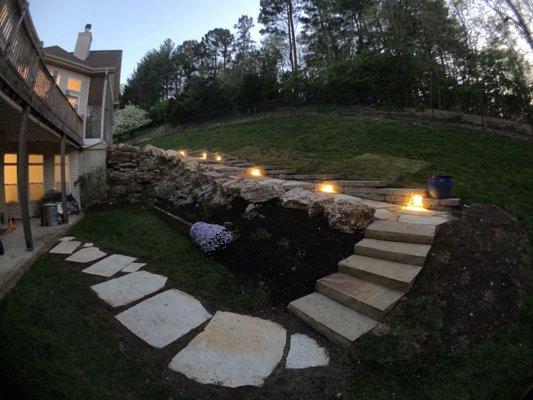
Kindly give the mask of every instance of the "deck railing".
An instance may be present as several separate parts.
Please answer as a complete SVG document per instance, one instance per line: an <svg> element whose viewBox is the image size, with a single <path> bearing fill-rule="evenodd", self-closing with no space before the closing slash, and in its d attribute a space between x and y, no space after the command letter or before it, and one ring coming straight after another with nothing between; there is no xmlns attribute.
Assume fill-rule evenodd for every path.
<svg viewBox="0 0 533 400"><path fill-rule="evenodd" d="M57 85L44 63L41 54L40 44L33 28L27 8L27 2L23 0L0 0L0 76L11 89L25 101L43 118L78 144L83 144L83 120L69 102L66 96Z"/></svg>

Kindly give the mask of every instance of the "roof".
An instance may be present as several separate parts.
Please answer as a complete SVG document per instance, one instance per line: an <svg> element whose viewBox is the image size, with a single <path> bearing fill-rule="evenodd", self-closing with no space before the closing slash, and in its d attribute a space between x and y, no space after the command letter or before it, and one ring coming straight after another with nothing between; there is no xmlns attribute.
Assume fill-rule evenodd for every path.
<svg viewBox="0 0 533 400"><path fill-rule="evenodd" d="M68 62L74 63L90 69L119 68L122 60L122 50L112 50L90 51L89 55L86 60L82 60L73 55L73 52L69 52L58 46L52 46L50 47L45 47L43 50L45 54L56 58L60 58Z"/></svg>

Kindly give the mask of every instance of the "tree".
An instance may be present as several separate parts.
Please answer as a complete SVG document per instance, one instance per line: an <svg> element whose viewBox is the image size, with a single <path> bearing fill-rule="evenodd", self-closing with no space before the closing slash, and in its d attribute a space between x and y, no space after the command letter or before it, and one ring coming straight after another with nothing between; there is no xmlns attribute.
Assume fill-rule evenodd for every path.
<svg viewBox="0 0 533 400"><path fill-rule="evenodd" d="M244 15L239 18L237 23L233 26L236 31L234 44L235 60L236 64L242 68L247 59L254 47L255 42L251 37L251 30L254 26L253 19L254 18Z"/></svg>
<svg viewBox="0 0 533 400"><path fill-rule="evenodd" d="M202 41L205 51L207 61L206 65L209 72L212 76L216 76L219 71L219 65L218 60L221 58L222 69L225 70L228 66L231 60L231 50L234 36L228 29L216 28L211 30L203 37Z"/></svg>
<svg viewBox="0 0 533 400"><path fill-rule="evenodd" d="M484 0L487 5L496 13L503 23L512 25L521 37L522 36L533 52L533 40L531 24L533 20L533 3L529 0Z"/></svg>
<svg viewBox="0 0 533 400"><path fill-rule="evenodd" d="M128 104L123 108L118 110L114 113L113 130L113 135L115 136L127 132L145 125L149 123L148 113L144 110L136 105Z"/></svg>
<svg viewBox="0 0 533 400"><path fill-rule="evenodd" d="M301 9L299 0L260 0L260 9L259 22L265 26L261 33L266 33L285 36L287 39L288 51L291 69L294 74L298 71L298 56L295 23L298 19Z"/></svg>

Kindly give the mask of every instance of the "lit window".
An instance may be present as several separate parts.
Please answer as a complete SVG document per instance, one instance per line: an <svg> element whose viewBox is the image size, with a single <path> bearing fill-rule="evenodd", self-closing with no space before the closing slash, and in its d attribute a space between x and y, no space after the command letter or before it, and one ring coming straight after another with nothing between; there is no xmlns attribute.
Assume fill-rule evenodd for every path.
<svg viewBox="0 0 533 400"><path fill-rule="evenodd" d="M81 92L81 86L82 84L80 80L72 78L69 78L68 80L67 89L71 91L80 92Z"/></svg>
<svg viewBox="0 0 533 400"><path fill-rule="evenodd" d="M42 199L44 192L44 167L43 163L44 159L43 155L29 155L28 179L29 183L29 201L38 201ZM6 203L14 203L18 202L17 173L17 154L4 154L4 186Z"/></svg>
<svg viewBox="0 0 533 400"><path fill-rule="evenodd" d="M79 109L79 97L70 95L68 95L68 100L69 102L76 111L80 110Z"/></svg>
<svg viewBox="0 0 533 400"><path fill-rule="evenodd" d="M54 158L54 189L57 191L61 191L61 157L57 154ZM66 187L67 192L69 189L70 167L70 160L68 154L65 158L65 165Z"/></svg>

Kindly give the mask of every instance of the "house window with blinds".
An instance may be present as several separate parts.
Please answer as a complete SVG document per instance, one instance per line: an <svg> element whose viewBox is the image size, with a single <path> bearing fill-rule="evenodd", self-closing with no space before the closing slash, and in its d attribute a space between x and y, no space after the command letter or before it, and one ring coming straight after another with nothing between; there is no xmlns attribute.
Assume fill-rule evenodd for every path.
<svg viewBox="0 0 533 400"><path fill-rule="evenodd" d="M44 192L44 159L43 155L29 155L28 177L29 185L29 201L39 201L42 199ZM4 187L6 203L18 203L17 170L17 154L4 154Z"/></svg>

